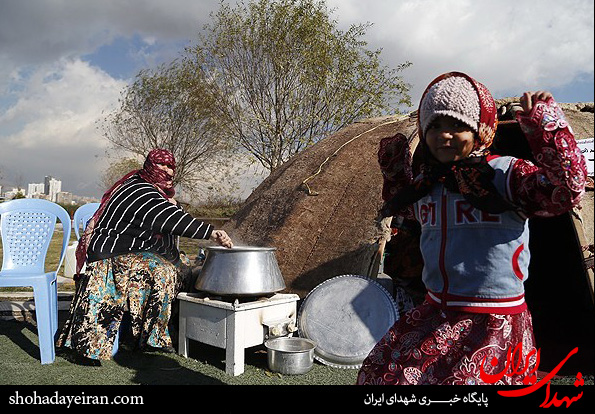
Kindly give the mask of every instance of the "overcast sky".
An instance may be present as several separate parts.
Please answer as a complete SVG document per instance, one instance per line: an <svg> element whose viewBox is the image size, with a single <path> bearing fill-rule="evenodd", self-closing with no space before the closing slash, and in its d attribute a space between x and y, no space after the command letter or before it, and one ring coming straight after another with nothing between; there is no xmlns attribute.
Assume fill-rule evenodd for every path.
<svg viewBox="0 0 595 414"><path fill-rule="evenodd" d="M107 144L97 127L97 121L116 107L121 91L140 69L149 68L177 57L185 46L195 41L199 30L219 4L217 0L0 0L0 185L8 186L42 182L47 174L62 180L62 189L80 195L100 196L99 179L105 166L104 155ZM594 7L590 0L329 0L327 4L342 30L356 23L373 23L366 36L370 49L381 48L384 65L394 67L408 60L414 64L401 74L413 86L411 93L415 103L429 81L441 73L453 70L466 72L487 86L496 98L520 95L524 90L547 89L561 102L593 101L594 85Z"/></svg>

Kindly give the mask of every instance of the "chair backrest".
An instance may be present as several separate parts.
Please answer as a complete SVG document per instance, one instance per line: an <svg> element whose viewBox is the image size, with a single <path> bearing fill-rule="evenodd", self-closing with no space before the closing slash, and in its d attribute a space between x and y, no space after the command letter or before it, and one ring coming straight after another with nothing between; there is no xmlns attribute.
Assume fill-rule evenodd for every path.
<svg viewBox="0 0 595 414"><path fill-rule="evenodd" d="M59 261L56 272L62 264L71 233L71 226L70 217L67 211L57 204L43 199L18 199L0 203L0 220L3 255L2 272L14 274L23 273L45 273L45 260L49 246L53 236L56 224L56 219L60 220L63 229L62 246Z"/></svg>
<svg viewBox="0 0 595 414"><path fill-rule="evenodd" d="M101 203L88 203L79 207L75 212L73 218L73 224L74 230L77 240L79 239L87 225L87 223L97 210Z"/></svg>

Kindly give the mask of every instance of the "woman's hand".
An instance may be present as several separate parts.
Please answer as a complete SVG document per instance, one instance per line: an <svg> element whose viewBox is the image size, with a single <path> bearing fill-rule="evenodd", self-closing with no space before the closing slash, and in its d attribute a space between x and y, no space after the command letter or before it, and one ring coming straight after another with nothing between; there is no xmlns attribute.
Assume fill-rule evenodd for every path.
<svg viewBox="0 0 595 414"><path fill-rule="evenodd" d="M232 248L233 246L231 239L225 231L221 230L214 230L211 235L210 239L214 241L220 245L228 248Z"/></svg>
<svg viewBox="0 0 595 414"><path fill-rule="evenodd" d="M554 96L550 92L546 91L538 91L536 92L525 92L521 98L520 97L520 102L523 109L524 113L528 115L531 111L536 101L546 101Z"/></svg>

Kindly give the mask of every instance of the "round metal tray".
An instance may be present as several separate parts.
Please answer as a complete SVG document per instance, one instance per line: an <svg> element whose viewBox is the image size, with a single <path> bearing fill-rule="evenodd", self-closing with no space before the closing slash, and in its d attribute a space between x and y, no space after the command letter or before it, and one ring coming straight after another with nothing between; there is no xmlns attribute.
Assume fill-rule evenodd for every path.
<svg viewBox="0 0 595 414"><path fill-rule="evenodd" d="M397 305L389 292L376 281L359 275L341 275L329 279L315 287L305 298L298 313L298 331L300 336L316 342L314 358L324 364L335 367L358 369L371 350L397 320L399 316Z"/></svg>

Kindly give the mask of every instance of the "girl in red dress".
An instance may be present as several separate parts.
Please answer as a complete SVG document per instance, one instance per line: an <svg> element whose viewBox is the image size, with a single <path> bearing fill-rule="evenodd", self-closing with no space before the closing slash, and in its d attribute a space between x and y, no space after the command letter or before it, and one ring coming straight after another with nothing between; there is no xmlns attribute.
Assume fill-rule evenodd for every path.
<svg viewBox="0 0 595 414"><path fill-rule="evenodd" d="M536 355L531 316L524 299L524 282L527 278L530 255L528 241L529 232L527 219L531 217L551 217L568 211L578 204L583 194L587 174L585 162L561 110L549 92L526 92L521 99L522 110L515 115L530 145L535 161L492 155L489 151L497 126L496 104L487 88L466 74L453 71L440 76L430 83L422 97L418 113L418 130L423 158L418 176L413 179L411 161L406 139L402 134L382 141L378 157L385 178L383 215L397 217L406 223L418 223L420 248L424 263L422 277L427 293L424 303L410 310L398 320L369 354L358 373L357 384L521 384L528 381L536 368ZM513 351L514 361L512 370L508 355Z"/></svg>

